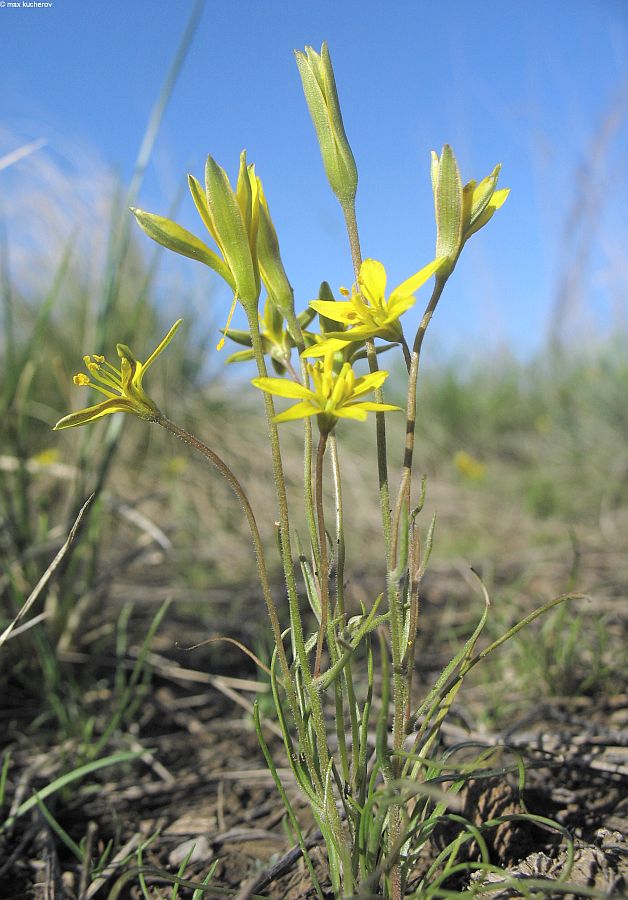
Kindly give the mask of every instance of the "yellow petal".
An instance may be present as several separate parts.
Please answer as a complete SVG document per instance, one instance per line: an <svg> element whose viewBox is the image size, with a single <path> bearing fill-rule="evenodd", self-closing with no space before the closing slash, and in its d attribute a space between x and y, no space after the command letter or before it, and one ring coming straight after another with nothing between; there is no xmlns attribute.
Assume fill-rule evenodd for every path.
<svg viewBox="0 0 628 900"><path fill-rule="evenodd" d="M142 366L143 374L160 353L165 349L172 339L184 319L178 319L173 325L158 346L153 352Z"/></svg>
<svg viewBox="0 0 628 900"><path fill-rule="evenodd" d="M388 376L388 372L382 370L360 377L355 383L355 384L352 396L360 396L374 390L382 385Z"/></svg>
<svg viewBox="0 0 628 900"><path fill-rule="evenodd" d="M387 278L385 269L382 263L373 259L365 259L361 265L358 280L362 292L372 305L376 305L377 301L385 296L386 282Z"/></svg>
<svg viewBox="0 0 628 900"><path fill-rule="evenodd" d="M335 409L333 415L339 418L346 418L361 421L365 421L367 417L367 413L356 405L348 405Z"/></svg>
<svg viewBox="0 0 628 900"><path fill-rule="evenodd" d="M217 244L220 248L220 239L209 207L204 189L198 180L193 175L188 175L188 183L191 194L198 212L202 219L206 227Z"/></svg>
<svg viewBox="0 0 628 900"><path fill-rule="evenodd" d="M492 197L489 205L495 209L499 209L503 205L507 198L510 192L510 188L504 188L495 191Z"/></svg>
<svg viewBox="0 0 628 900"><path fill-rule="evenodd" d="M391 294L390 299L391 303L399 297L404 297L413 294L446 262L447 258L443 256L434 260L398 286Z"/></svg>
<svg viewBox="0 0 628 900"><path fill-rule="evenodd" d="M302 357L314 357L325 356L329 353L333 353L344 349L351 340L348 336L346 340L342 339L338 339L334 337L306 348L301 354ZM333 334L343 335L348 334L349 336L350 332L341 332Z"/></svg>
<svg viewBox="0 0 628 900"><path fill-rule="evenodd" d="M169 249L179 254L201 262L210 267L226 281L234 289L236 283L228 266L222 259L198 238L177 224L168 219L134 208L130 208L138 223L145 233L156 242Z"/></svg>
<svg viewBox="0 0 628 900"><path fill-rule="evenodd" d="M275 416L273 420L276 423L310 417L310 416L319 414L323 411L318 407L307 401L303 401L294 405L287 410Z"/></svg>
<svg viewBox="0 0 628 900"><path fill-rule="evenodd" d="M315 394L304 386L296 382L285 379L269 377L260 377L252 379L251 383L258 388L267 392L275 395L292 399L297 398L312 401L310 400L315 399Z"/></svg>
<svg viewBox="0 0 628 900"><path fill-rule="evenodd" d="M465 240L485 226L492 217L497 209L502 206L510 193L510 189L500 189L494 193L490 201L480 216L476 219L474 223L465 233Z"/></svg>
<svg viewBox="0 0 628 900"><path fill-rule="evenodd" d="M357 403L350 403L342 409L351 408L356 408L364 410L377 412L382 411L401 411L400 407L394 405L383 403L379 403L372 401L361 401Z"/></svg>
<svg viewBox="0 0 628 900"><path fill-rule="evenodd" d="M393 293L389 299L389 303L390 313L389 320L397 319L405 312L413 306L416 302L416 297L412 294L404 296Z"/></svg>
<svg viewBox="0 0 628 900"><path fill-rule="evenodd" d="M96 405L65 416L55 424L53 430L61 430L66 428L75 427L92 422L106 415L116 412L129 412L137 415L137 409L130 401L121 398L117 399L112 399Z"/></svg>
<svg viewBox="0 0 628 900"><path fill-rule="evenodd" d="M356 321L355 307L351 302L345 301L327 301L318 300L311 301L309 305L319 313L335 322L350 323Z"/></svg>

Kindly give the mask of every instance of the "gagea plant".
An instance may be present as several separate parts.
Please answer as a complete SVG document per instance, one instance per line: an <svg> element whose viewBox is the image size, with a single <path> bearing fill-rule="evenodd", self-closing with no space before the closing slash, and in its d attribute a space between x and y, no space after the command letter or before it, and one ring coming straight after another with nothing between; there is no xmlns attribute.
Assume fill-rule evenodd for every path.
<svg viewBox="0 0 628 900"><path fill-rule="evenodd" d="M56 429L77 427L116 412L127 412L165 428L207 458L228 481L246 514L275 645L271 669L272 690L289 766L323 836L334 896L422 897L447 895L447 878L459 872L463 846L474 840L486 862L481 829L456 814L457 795L470 771L437 749L440 727L468 671L522 626L525 621L479 652L475 648L488 614L488 597L479 624L427 695L418 700L412 688L421 583L430 556L434 525L419 526L426 485L416 480L414 457L419 364L425 333L466 242L486 225L508 196L508 189L498 188L499 164L483 180L463 183L453 151L447 144L430 162L437 235L434 260L408 263L409 277L391 291L383 262L362 257L355 204L359 173L344 128L329 51L324 43L320 54L309 47L295 55L329 183L341 206L347 229L354 282L336 300L327 282L304 310L298 313L261 180L242 152L235 187L211 155L206 162L204 185L190 175L188 184L209 244L168 219L136 208L132 212L146 235L168 249L205 264L226 281L233 293L233 303L223 335L241 346L228 361L254 360L258 372L252 382L265 406L278 509L279 549L288 597L289 621L282 623L268 578L267 553L246 488L224 460L201 440L165 417L143 385L147 370L176 334L179 320L143 364L125 344L117 344L119 367L99 355L84 357L86 372L75 376L75 384L99 391L101 402L61 418ZM342 466L336 439L338 429L354 428L374 416L378 451L373 468L381 512L382 592L361 609L347 610L344 593L345 553ZM282 422L303 420L304 499L310 546L304 549L291 529L280 436ZM387 372L379 368L383 352L399 353L408 372L405 410L384 401ZM309 857L301 827L264 741L258 710L255 728L320 899L324 894ZM431 868L416 877L416 861L438 826L445 821L456 824L458 836L435 855ZM389 474L386 416L402 414L407 418L399 470ZM404 315L433 281L416 334L404 331ZM242 304L249 330L229 329L235 304ZM324 478L330 478L335 498L333 517L324 505ZM277 412L274 397L291 401Z"/></svg>

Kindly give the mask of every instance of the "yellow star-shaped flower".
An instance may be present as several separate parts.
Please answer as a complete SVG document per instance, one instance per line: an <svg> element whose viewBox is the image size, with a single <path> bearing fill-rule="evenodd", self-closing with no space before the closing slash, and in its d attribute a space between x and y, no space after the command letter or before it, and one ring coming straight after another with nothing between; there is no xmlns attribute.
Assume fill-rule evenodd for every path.
<svg viewBox="0 0 628 900"><path fill-rule="evenodd" d="M436 259L393 290L387 299L385 295L387 277L383 263L367 258L361 265L357 282L350 293L343 291L350 299L341 302L318 300L310 302L310 306L325 317L350 326L345 332L327 332L327 340L307 349L304 355L311 356L325 355L331 349L337 350L350 343L379 337L392 342L402 341L403 333L399 320L401 315L415 304L415 293L440 267L445 259Z"/></svg>
<svg viewBox="0 0 628 900"><path fill-rule="evenodd" d="M108 362L105 357L100 355L84 356L84 363L91 377L81 372L73 377L74 383L79 386L90 386L108 398L100 403L64 417L54 427L54 431L87 424L111 413L118 412L127 412L146 420L155 420L160 414L158 408L142 388L142 380L147 369L171 341L182 321L178 319L158 346L144 363L137 360L128 346L124 344L117 344L117 352L121 362L119 369Z"/></svg>
<svg viewBox="0 0 628 900"><path fill-rule="evenodd" d="M297 382L279 378L263 377L253 379L251 384L273 395L301 401L274 417L274 422L282 422L316 415L320 431L326 435L334 428L339 417L362 421L366 420L367 412L378 412L400 410L398 406L359 399L382 385L389 372L379 371L356 378L350 364L345 362L339 372L334 372L334 350L326 354L324 360L307 366L312 382L312 390Z"/></svg>

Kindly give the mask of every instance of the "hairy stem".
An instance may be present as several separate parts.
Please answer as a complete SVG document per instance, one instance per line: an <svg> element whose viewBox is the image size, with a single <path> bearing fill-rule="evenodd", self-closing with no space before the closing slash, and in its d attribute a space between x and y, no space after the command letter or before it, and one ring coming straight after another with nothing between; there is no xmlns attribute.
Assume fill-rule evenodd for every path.
<svg viewBox="0 0 628 900"><path fill-rule="evenodd" d="M323 495L323 468L324 456L327 443L327 434L321 431L316 457L315 494L315 502L319 541L320 566L318 577L320 594L321 616L317 643L314 673L315 678L319 676L324 638L329 618L329 564L324 514Z"/></svg>
<svg viewBox="0 0 628 900"><path fill-rule="evenodd" d="M277 610L272 594L268 577L263 546L254 513L246 492L235 475L226 463L210 448L197 438L160 413L153 420L158 424L198 452L214 465L227 481L243 508L249 527L256 558L260 580L277 649L283 678L293 711L298 711L296 695L282 638L282 633Z"/></svg>
<svg viewBox="0 0 628 900"><path fill-rule="evenodd" d="M390 564L391 526L390 497L388 476L386 428L384 412L377 412L376 417L376 437L378 473L382 522L388 564ZM354 201L342 205L348 236L355 276L358 280L362 259ZM366 345L367 357L370 373L378 372L379 368L373 340L367 340ZM375 401L379 403L384 402L383 391L380 386L374 391Z"/></svg>
<svg viewBox="0 0 628 900"><path fill-rule="evenodd" d="M417 395L417 385L419 370L420 356L424 337L445 285L446 279L437 278L431 297L426 307L415 337L411 355L408 383L406 415L406 434L404 448L404 454L400 484L393 515L395 526L393 537L393 544L396 551L398 537L397 532L403 503L405 498L410 510L410 502L412 467L415 442ZM394 557L391 564L396 565Z"/></svg>
<svg viewBox="0 0 628 900"><path fill-rule="evenodd" d="M304 684L311 707L312 722L315 730L320 770L325 771L329 763L329 751L327 745L325 725L321 701L313 684L306 651L296 583L295 571L291 545L289 515L285 480L277 425L274 421L275 411L272 396L264 390L263 394L272 454L273 470L279 509L279 531L282 562L287 589L293 642L298 663L302 672ZM257 315L246 309L255 359L260 377L267 377L267 371ZM310 756L308 767L312 766L314 771L314 759Z"/></svg>

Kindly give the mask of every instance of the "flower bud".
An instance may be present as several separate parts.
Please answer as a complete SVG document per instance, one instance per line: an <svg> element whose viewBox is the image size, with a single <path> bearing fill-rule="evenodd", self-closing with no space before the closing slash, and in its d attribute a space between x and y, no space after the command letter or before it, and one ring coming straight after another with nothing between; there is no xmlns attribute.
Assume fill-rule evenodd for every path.
<svg viewBox="0 0 628 900"><path fill-rule="evenodd" d="M438 276L445 279L453 269L462 245L462 224L463 190L460 174L455 156L450 146L444 145L440 159L433 150L431 170L437 232L435 258L446 257L449 262L444 264Z"/></svg>
<svg viewBox="0 0 628 900"><path fill-rule="evenodd" d="M446 256L448 261L437 274L437 279L446 279L454 268L462 248L469 237L482 228L505 201L510 191L506 189L496 190L501 165L497 165L491 174L478 183L472 180L463 187L457 163L453 152L449 145L444 145L440 159L433 150L431 156L431 177L434 196L437 231L436 256Z"/></svg>
<svg viewBox="0 0 628 900"><path fill-rule="evenodd" d="M205 166L207 213L211 225L210 229L232 274L237 294L243 305L250 311L256 311L260 290L260 281L256 247L259 201L256 180L252 168L246 166L246 154L242 152L236 192L232 188L224 170L209 155Z"/></svg>
<svg viewBox="0 0 628 900"><path fill-rule="evenodd" d="M290 322L294 312L294 294L282 262L277 235L271 217L261 180L257 177L257 187L259 198L259 219L257 239L257 248L260 274L273 306Z"/></svg>
<svg viewBox="0 0 628 900"><path fill-rule="evenodd" d="M324 165L330 185L341 204L354 201L357 190L358 174L354 158L344 128L333 70L327 44L323 42L320 55L311 47L306 47L305 52L295 51L296 61L298 66L307 103L317 134Z"/></svg>

